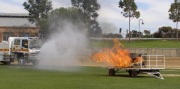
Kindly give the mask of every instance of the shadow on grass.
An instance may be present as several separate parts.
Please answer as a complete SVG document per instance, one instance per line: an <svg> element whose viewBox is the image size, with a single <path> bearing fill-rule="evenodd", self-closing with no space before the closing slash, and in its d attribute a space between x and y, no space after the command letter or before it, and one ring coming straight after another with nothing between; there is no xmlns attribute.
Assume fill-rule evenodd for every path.
<svg viewBox="0 0 180 89"><path fill-rule="evenodd" d="M33 67L33 65L24 65L12 64L7 65L5 64L0 64L0 66L4 66L11 67Z"/></svg>
<svg viewBox="0 0 180 89"><path fill-rule="evenodd" d="M101 74L97 75L99 74L95 75L96 76L97 76L101 77L99 76L104 77L115 77L119 78L117 77L122 78L155 78L152 76L144 75L140 75L142 74L135 76L137 77L131 77L130 75L126 74L117 74L113 76L105 75L101 75L103 74L99 75Z"/></svg>

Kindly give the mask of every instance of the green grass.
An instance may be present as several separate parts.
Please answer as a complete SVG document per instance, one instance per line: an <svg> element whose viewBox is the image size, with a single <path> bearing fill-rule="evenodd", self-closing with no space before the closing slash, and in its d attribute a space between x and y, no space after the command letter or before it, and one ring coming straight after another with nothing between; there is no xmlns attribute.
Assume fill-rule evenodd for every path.
<svg viewBox="0 0 180 89"><path fill-rule="evenodd" d="M127 42L129 41L121 40L123 41L119 41L123 44L123 47L128 48L180 48L180 42L178 42L171 40L141 40L131 41L131 43ZM91 40L90 42L90 46L93 47L102 48L113 47L114 44L112 40Z"/></svg>
<svg viewBox="0 0 180 89"><path fill-rule="evenodd" d="M81 67L80 71L72 72L64 72L58 71L42 70L36 69L31 66L17 66L13 65L9 66L0 65L0 77L1 75L0 82L1 84L0 89L179 89L179 87L180 77L165 77L165 80L162 80L149 76L140 75L136 78L132 78L127 76L129 75L125 72L120 73L122 74L116 74L118 75L113 77L107 76L107 71L105 68L97 67ZM180 74L179 70L173 70L169 71L163 71L161 72L166 74L170 73L174 73Z"/></svg>

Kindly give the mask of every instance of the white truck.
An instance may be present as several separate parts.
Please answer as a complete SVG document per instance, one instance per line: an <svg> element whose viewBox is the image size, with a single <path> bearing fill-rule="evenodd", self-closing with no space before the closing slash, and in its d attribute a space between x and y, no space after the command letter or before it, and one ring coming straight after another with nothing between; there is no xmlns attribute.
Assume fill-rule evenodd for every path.
<svg viewBox="0 0 180 89"><path fill-rule="evenodd" d="M9 36L8 41L6 41L0 42L0 62L2 62L4 64L8 65L12 62L13 62L17 61L19 65L25 65L26 63L30 63L30 62L34 64L32 65L36 65L40 62L39 61L40 46L38 37L10 37Z"/></svg>

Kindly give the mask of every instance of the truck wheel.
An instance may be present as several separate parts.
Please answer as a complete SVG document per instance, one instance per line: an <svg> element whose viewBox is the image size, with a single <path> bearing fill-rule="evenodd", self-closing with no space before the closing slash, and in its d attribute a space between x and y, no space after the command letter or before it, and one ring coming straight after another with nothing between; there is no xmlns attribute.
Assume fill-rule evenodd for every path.
<svg viewBox="0 0 180 89"><path fill-rule="evenodd" d="M9 61L5 62L1 62L5 65L10 65L12 63Z"/></svg>
<svg viewBox="0 0 180 89"><path fill-rule="evenodd" d="M18 64L21 65L25 65L26 63L24 58L22 56L20 59L19 57Z"/></svg>
<svg viewBox="0 0 180 89"><path fill-rule="evenodd" d="M137 73L138 75L137 71L131 71L131 76L133 77L137 77Z"/></svg>
<svg viewBox="0 0 180 89"><path fill-rule="evenodd" d="M109 69L109 76L115 76L115 70L113 69Z"/></svg>
<svg viewBox="0 0 180 89"><path fill-rule="evenodd" d="M129 75L129 76L133 77L131 75L132 71L130 70L128 71Z"/></svg>

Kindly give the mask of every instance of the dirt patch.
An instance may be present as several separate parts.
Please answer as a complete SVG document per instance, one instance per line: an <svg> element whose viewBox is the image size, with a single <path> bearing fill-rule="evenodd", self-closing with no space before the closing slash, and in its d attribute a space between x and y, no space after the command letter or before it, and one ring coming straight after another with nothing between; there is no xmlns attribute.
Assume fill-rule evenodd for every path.
<svg viewBox="0 0 180 89"><path fill-rule="evenodd" d="M173 69L180 69L180 58L166 58L165 62L166 60L165 65L166 65L166 69L170 69L168 68Z"/></svg>
<svg viewBox="0 0 180 89"><path fill-rule="evenodd" d="M162 76L171 77L180 77L180 74L162 74Z"/></svg>

